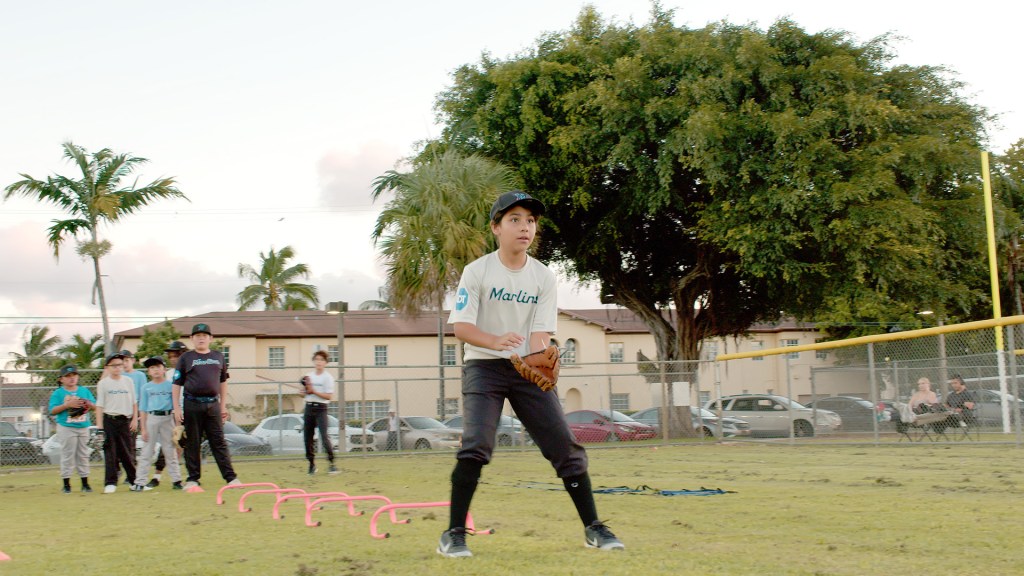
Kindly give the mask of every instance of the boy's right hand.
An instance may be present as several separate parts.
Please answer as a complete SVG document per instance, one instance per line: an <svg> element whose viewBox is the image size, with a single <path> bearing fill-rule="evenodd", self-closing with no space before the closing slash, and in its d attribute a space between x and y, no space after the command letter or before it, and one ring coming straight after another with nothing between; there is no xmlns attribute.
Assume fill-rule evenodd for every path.
<svg viewBox="0 0 1024 576"><path fill-rule="evenodd" d="M509 332L497 337L493 350L509 351L514 350L520 347L525 340L523 336L513 332Z"/></svg>

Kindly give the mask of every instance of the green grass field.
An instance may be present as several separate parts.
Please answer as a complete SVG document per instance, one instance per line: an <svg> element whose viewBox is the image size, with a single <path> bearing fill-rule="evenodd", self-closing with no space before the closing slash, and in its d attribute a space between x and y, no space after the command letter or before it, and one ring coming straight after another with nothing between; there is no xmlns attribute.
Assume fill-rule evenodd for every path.
<svg viewBox="0 0 1024 576"><path fill-rule="evenodd" d="M440 532L447 526L447 508L402 511L410 525L381 524L393 537L377 541L369 535L369 504L358 506L368 515L351 518L339 504L317 513L321 528L305 527L301 502L285 503L283 520L271 519L272 496L253 497L251 514L236 511L241 490L228 491L226 505L215 505L216 490L223 485L212 462L205 464L204 494L173 492L167 487L144 493L59 494L59 473L53 468L0 474L0 550L13 559L0 563L0 575L104 574L301 575L437 574L620 575L630 574L817 575L913 574L946 575L1024 573L1019 546L1024 527L1022 450L1009 445L959 444L859 446L850 445L794 446L766 443L674 446L625 445L589 449L594 487L647 485L664 490L719 488L736 493L712 496L596 495L600 515L628 547L623 553L584 549L582 529L571 503L545 460L537 452L501 452L486 468L472 510L478 528L495 528L495 535L469 537L473 559L445 559L433 552ZM340 459L341 475L308 477L302 460L238 461L235 466L244 482L270 481L285 487L385 495L397 502L446 501L453 454L360 455ZM102 470L94 465L91 483L101 487Z"/></svg>

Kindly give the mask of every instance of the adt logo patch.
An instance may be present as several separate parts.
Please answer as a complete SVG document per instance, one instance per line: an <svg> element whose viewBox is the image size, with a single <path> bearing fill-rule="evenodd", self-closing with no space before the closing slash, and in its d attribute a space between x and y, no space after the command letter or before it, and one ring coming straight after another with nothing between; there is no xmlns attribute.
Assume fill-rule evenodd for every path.
<svg viewBox="0 0 1024 576"><path fill-rule="evenodd" d="M469 297L468 291L464 288L460 288L457 293L455 307L457 311L461 311L468 305Z"/></svg>

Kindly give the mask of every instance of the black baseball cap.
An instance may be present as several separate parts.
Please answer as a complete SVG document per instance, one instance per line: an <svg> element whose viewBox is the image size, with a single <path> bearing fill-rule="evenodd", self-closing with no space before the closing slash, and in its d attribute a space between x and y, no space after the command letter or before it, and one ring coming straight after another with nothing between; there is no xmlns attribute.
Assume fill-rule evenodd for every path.
<svg viewBox="0 0 1024 576"><path fill-rule="evenodd" d="M78 374L78 370L76 366L72 364L69 364L62 367L59 372L59 377L63 377L72 374Z"/></svg>
<svg viewBox="0 0 1024 576"><path fill-rule="evenodd" d="M545 210L544 204L527 193L521 190L514 190L505 193L499 196L492 206L490 213L490 218L492 222L499 213L503 213L515 205L522 205L527 208L536 216L540 216Z"/></svg>
<svg viewBox="0 0 1024 576"><path fill-rule="evenodd" d="M188 350L187 346L182 343L183 342L178 341L174 341L165 348L164 352L177 352L182 353Z"/></svg>
<svg viewBox="0 0 1024 576"><path fill-rule="evenodd" d="M134 354L129 350L125 349L122 349L119 354L123 357L126 358L134 358Z"/></svg>
<svg viewBox="0 0 1024 576"><path fill-rule="evenodd" d="M208 334L212 336L212 332L210 328L207 324L203 323L197 323L192 328L191 335L194 335L198 333L204 333Z"/></svg>
<svg viewBox="0 0 1024 576"><path fill-rule="evenodd" d="M119 352L115 352L106 357L104 366L109 365L112 360L117 359L122 359L125 357Z"/></svg>
<svg viewBox="0 0 1024 576"><path fill-rule="evenodd" d="M165 362L160 356L154 356L147 359L143 362L143 366L147 368L158 364L164 366L165 366Z"/></svg>

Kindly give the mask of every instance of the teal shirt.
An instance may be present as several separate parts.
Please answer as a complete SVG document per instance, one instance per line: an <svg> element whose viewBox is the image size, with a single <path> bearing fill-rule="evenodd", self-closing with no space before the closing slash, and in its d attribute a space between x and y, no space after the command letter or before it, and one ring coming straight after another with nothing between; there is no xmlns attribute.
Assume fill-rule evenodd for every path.
<svg viewBox="0 0 1024 576"><path fill-rule="evenodd" d="M83 398L91 402L95 403L95 398L91 391L84 386L79 385L77 389L73 392L68 392L63 386L59 387L51 394L49 404L49 411L65 403L67 397L72 396ZM88 428L91 424L90 416L88 412L77 418L69 418L68 410L64 410L55 416L56 423L62 426L78 428Z"/></svg>

